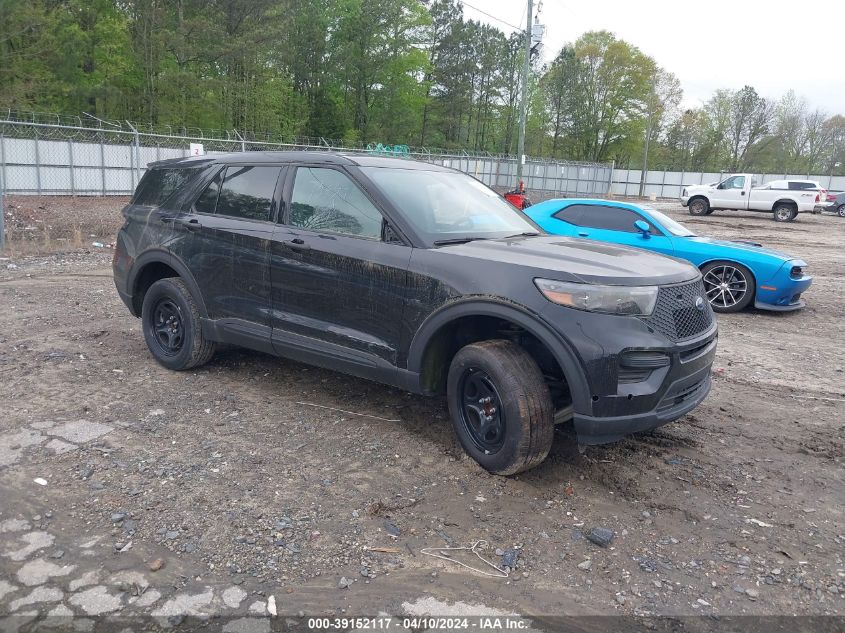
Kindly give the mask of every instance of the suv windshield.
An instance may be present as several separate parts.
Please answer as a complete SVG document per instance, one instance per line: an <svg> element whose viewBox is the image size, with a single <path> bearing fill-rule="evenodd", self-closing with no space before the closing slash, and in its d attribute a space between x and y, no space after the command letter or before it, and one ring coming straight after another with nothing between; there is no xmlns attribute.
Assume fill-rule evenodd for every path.
<svg viewBox="0 0 845 633"><path fill-rule="evenodd" d="M401 211L424 240L432 244L477 239L492 239L524 234L540 234L540 229L523 216L495 192L470 176L461 173L377 167L361 167L362 171L376 184L393 205Z"/></svg>
<svg viewBox="0 0 845 633"><path fill-rule="evenodd" d="M685 237L692 237L696 235L684 226L656 209L649 207L644 207L653 218L659 222L662 226L664 228L674 236Z"/></svg>

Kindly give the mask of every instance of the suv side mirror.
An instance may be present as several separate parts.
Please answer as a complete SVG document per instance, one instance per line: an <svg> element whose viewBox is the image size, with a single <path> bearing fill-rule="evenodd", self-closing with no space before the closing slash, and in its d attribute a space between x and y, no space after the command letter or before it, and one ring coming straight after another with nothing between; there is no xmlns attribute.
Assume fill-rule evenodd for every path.
<svg viewBox="0 0 845 633"><path fill-rule="evenodd" d="M643 239L650 239L650 227L648 223L643 220L638 220L634 222L635 228L639 230Z"/></svg>

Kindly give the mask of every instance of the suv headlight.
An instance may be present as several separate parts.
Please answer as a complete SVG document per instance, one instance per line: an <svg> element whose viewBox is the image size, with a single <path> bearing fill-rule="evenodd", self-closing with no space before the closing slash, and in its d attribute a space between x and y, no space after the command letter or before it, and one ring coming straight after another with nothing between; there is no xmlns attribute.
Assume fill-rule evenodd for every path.
<svg viewBox="0 0 845 633"><path fill-rule="evenodd" d="M587 311L621 315L631 315L648 316L654 311L658 293L658 286L611 286L574 283L537 278L533 280L536 286L547 299L557 304Z"/></svg>

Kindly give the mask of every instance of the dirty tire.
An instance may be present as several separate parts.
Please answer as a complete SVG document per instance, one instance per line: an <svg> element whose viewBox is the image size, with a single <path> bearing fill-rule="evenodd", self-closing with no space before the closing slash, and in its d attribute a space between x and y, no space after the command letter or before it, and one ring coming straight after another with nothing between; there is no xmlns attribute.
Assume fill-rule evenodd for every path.
<svg viewBox="0 0 845 633"><path fill-rule="evenodd" d="M714 211L714 209L710 208L709 207L705 214L707 215L711 215Z"/></svg>
<svg viewBox="0 0 845 633"><path fill-rule="evenodd" d="M845 218L845 204L841 204L837 209L837 215L840 217Z"/></svg>
<svg viewBox="0 0 845 633"><path fill-rule="evenodd" d="M554 410L550 394L538 365L523 348L507 340L489 340L468 345L459 350L450 366L447 382L447 400L454 428L465 451L483 467L494 474L511 475L533 468L546 458L552 445L554 432ZM500 433L501 447L486 451L480 444L478 427L469 428L474 419L478 422L480 414L473 416L472 407L479 408L468 383L472 381L491 387L497 412L501 416Z"/></svg>
<svg viewBox="0 0 845 633"><path fill-rule="evenodd" d="M689 202L688 209L690 215L699 216L707 215L711 210L708 201L704 198L695 198Z"/></svg>
<svg viewBox="0 0 845 633"><path fill-rule="evenodd" d="M794 206L787 204L778 204L773 210L773 217L776 222L787 222L792 221L798 216L798 210Z"/></svg>
<svg viewBox="0 0 845 633"><path fill-rule="evenodd" d="M200 314L192 295L183 281L178 278L164 278L152 284L144 296L141 318L145 341L154 358L164 367L174 370L185 370L200 366L208 362L214 354L216 345L203 337L200 321Z"/></svg>

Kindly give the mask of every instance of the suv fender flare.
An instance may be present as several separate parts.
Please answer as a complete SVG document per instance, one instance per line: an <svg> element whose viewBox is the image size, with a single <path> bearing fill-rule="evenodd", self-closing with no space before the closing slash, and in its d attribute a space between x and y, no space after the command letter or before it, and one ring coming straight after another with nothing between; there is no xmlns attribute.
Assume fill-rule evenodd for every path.
<svg viewBox="0 0 845 633"><path fill-rule="evenodd" d="M459 318L475 316L489 316L507 320L521 327L534 336L548 348L560 366L569 387L575 411L581 413L588 414L592 411L591 396L581 361L570 344L550 327L540 316L521 307L497 301L471 298L454 302L440 308L426 319L415 334L408 350L407 369L417 374L422 374L424 355L429 342L442 327Z"/></svg>
<svg viewBox="0 0 845 633"><path fill-rule="evenodd" d="M202 294L196 281L186 265L169 251L157 248L146 251L136 259L131 272L127 280L127 289L133 296L139 274L150 264L159 263L167 265L174 270L187 286L197 306L201 317L207 318L208 314Z"/></svg>

